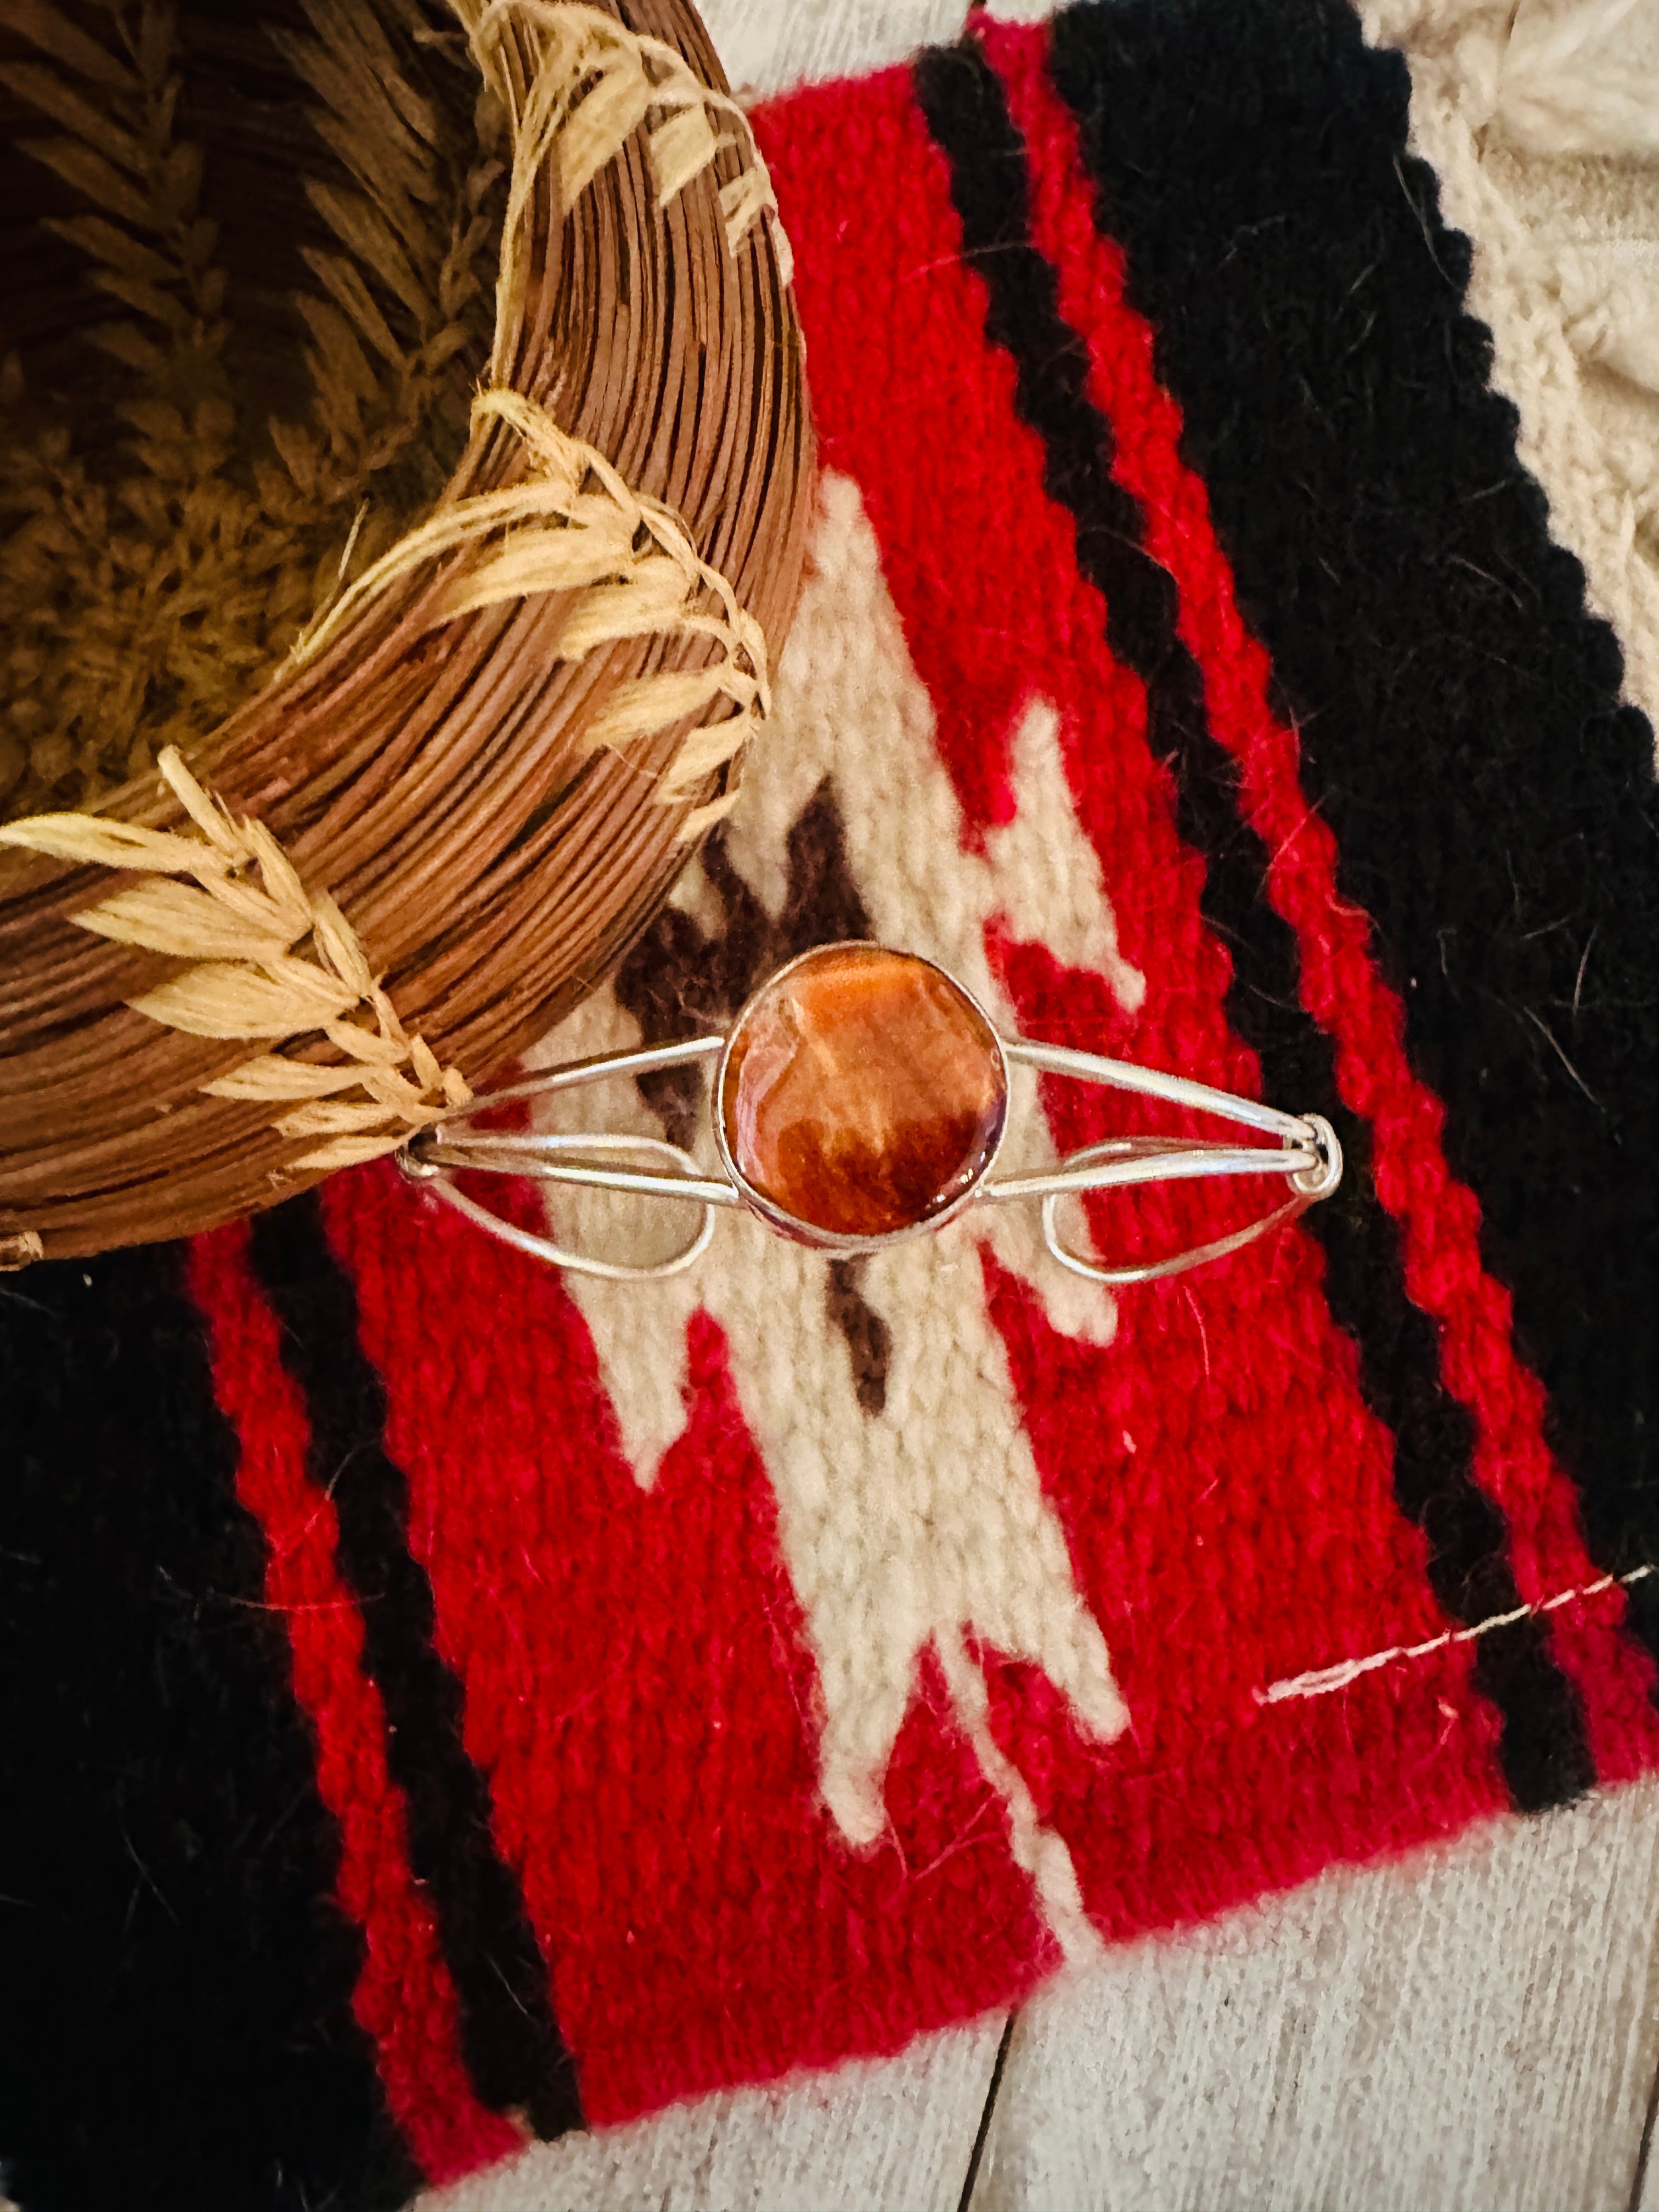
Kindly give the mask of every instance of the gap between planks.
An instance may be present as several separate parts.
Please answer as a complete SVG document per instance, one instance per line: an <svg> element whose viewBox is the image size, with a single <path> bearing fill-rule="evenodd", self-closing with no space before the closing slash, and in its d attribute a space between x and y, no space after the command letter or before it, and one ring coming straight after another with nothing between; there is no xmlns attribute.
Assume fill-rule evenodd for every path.
<svg viewBox="0 0 1659 2212"><path fill-rule="evenodd" d="M1334 1873L1200 1929L1117 1949L1085 1978L1038 1993L1016 2021L967 2212L1297 2212L1327 2203L1350 2212L1659 2212L1659 2163L1650 2149L1659 2070L1659 1780L1650 1780L1535 1819L1511 1819L1395 1864Z"/></svg>

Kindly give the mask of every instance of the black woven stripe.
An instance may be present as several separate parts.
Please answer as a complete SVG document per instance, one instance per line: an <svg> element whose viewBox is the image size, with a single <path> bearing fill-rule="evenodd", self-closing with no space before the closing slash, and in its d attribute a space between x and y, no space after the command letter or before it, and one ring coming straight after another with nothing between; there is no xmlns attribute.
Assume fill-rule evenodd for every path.
<svg viewBox="0 0 1659 2212"><path fill-rule="evenodd" d="M407 1545L407 1479L386 1449L386 1389L362 1345L355 1285L329 1245L315 1194L307 1194L257 1218L251 1234L251 1260L281 1328L283 1364L304 1391L311 1426L307 1472L331 1497L338 1522L337 1566L362 1609L366 1664L386 1711L388 1763L405 1800L410 1865L432 1901L442 1950L460 2000L462 2052L481 2100L498 2109L523 2109L538 2134L550 2138L583 2124L574 2068L552 2012L545 1970L516 1877L494 1849L489 1786L462 1741L462 1686L434 1648L432 1585Z"/></svg>
<svg viewBox="0 0 1659 2212"><path fill-rule="evenodd" d="M1296 939L1266 899L1267 850L1238 811L1234 766L1207 726L1201 675L1177 635L1174 580L1145 552L1139 506L1109 475L1112 429L1086 396L1087 350L1058 312L1054 274L1030 241L1024 150L994 73L972 43L927 56L916 66L918 96L931 131L948 160L967 261L979 270L988 292L988 333L1015 362L1018 413L1044 441L1046 489L1075 520L1079 567L1106 599L1108 643L1146 684L1149 744L1173 769L1181 835L1206 860L1202 910L1233 956L1227 1012L1236 1031L1260 1056L1268 1096L1328 1116L1342 1139L1349 1166L1341 1194L1306 1218L1328 1252L1327 1294L1335 1320L1356 1339L1365 1400L1393 1432L1395 1491L1402 1510L1426 1534L1434 1593L1450 1617L1467 1624L1519 1607L1501 1513L1475 1486L1470 1469L1473 1421L1441 1382L1436 1328L1405 1293L1397 1231L1371 1188L1369 1128L1345 1109L1336 1089L1333 1045L1301 1007ZM1516 1804L1538 1808L1568 1798L1595 1779L1577 1694L1550 1656L1540 1623L1525 1620L1480 1640L1474 1678L1502 1716L1502 1761Z"/></svg>
<svg viewBox="0 0 1659 2212"><path fill-rule="evenodd" d="M259 1529L235 1500L236 1437L217 1409L198 1316L182 1291L179 1252L165 1247L34 1268L0 1284L0 2178L25 2212L212 2206L257 2212L400 2205L418 2182L384 2107L370 2050L349 2009L362 1959L359 1934L333 1905L338 1835L316 1788L311 1739L292 1694L285 1636L262 1604L264 1554Z"/></svg>
<svg viewBox="0 0 1659 2212"><path fill-rule="evenodd" d="M1302 735L1304 787L1339 836L1344 891L1370 911L1406 1006L1411 1058L1448 1106L1447 1154L1481 1200L1486 1263L1515 1292L1517 1343L1548 1388L1556 1445L1577 1480L1588 1540L1602 1567L1621 1572L1659 1557L1659 823L1650 726L1618 701L1619 653L1610 631L1585 617L1578 565L1549 542L1545 501L1516 458L1514 410L1490 392L1488 334L1462 313L1469 249L1439 222L1432 173L1405 155L1409 79L1399 57L1370 52L1344 0L1130 0L1064 17L1054 30L1054 77L1079 119L1103 219L1127 249L1133 296L1158 329L1158 369L1183 408L1188 458L1202 471L1248 617L1269 648ZM1629 1592L1638 1632L1659 1656L1659 1582Z"/></svg>

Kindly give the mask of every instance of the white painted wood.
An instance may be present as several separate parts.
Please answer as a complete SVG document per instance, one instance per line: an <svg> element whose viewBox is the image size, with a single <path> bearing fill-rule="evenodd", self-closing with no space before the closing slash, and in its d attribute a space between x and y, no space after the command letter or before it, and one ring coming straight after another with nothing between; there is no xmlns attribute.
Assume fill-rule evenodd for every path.
<svg viewBox="0 0 1659 2212"><path fill-rule="evenodd" d="M1659 2157L1656 2156L1656 2134L1659 2134L1659 2075L1656 2075L1650 2098L1646 2124L1639 2157L1636 2200L1631 2212L1659 2212Z"/></svg>
<svg viewBox="0 0 1659 2212"><path fill-rule="evenodd" d="M1651 1782L1531 1822L1514 1821L1388 1869L1340 1873L1200 1930L1121 1950L1084 1980L1042 1993L1017 2021L972 2202L973 2212L1294 2212L1326 2205L1355 2212L1627 2212L1659 2051L1659 1783Z"/></svg>
<svg viewBox="0 0 1659 2212"><path fill-rule="evenodd" d="M507 2164L420 2199L415 2212L827 2212L892 2206L906 2212L957 2212L1005 2021L1001 2014L923 2039L896 2060L860 2063L786 2087L726 2092L619 2130L533 2147Z"/></svg>

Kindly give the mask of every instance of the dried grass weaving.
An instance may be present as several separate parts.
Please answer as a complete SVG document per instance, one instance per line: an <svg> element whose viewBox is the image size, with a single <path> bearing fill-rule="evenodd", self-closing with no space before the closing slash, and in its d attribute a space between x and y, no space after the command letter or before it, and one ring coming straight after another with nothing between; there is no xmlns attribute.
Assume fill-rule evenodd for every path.
<svg viewBox="0 0 1659 2212"><path fill-rule="evenodd" d="M10 530L0 566L9 712L1 732L0 1245L14 1262L184 1232L270 1202L327 1170L389 1148L454 1084L476 1083L590 989L654 909L700 837L730 807L798 588L813 465L787 252L764 169L693 12L677 0L636 0L615 10L532 0L295 0L253 22L135 0L29 0L0 36L13 168L0 494Z"/></svg>

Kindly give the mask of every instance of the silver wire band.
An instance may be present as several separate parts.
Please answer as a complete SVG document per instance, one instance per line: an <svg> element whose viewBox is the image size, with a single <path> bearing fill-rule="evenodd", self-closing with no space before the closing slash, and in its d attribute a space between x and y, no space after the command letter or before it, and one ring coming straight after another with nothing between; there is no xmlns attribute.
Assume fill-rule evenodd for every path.
<svg viewBox="0 0 1659 2212"><path fill-rule="evenodd" d="M1009 1061L1157 1098L1170 1104L1212 1114L1295 1144L1307 1141L1310 1128L1306 1120L1180 1076L1041 1042L1017 1038L1003 1040L1004 1054Z"/></svg>
<svg viewBox="0 0 1659 2212"><path fill-rule="evenodd" d="M1265 1148L1239 1149L1195 1144L1188 1147L1173 1139L1148 1139L1149 1150L1130 1153L1124 1150L1133 1139L1088 1147L1070 1155L1054 1170L988 1181L978 1194L982 1200L1000 1201L1054 1198L1161 1182L1224 1176L1318 1171L1323 1162L1312 1143L1270 1153ZM1085 1159L1101 1161L1099 1165L1077 1165Z"/></svg>
<svg viewBox="0 0 1659 2212"><path fill-rule="evenodd" d="M464 1106L448 1109L429 1127L436 1128L474 1116L481 1111L523 1098L547 1095L608 1077L632 1077L720 1054L726 1039L714 1035L613 1054L603 1054L564 1063L477 1097Z"/></svg>
<svg viewBox="0 0 1659 2212"><path fill-rule="evenodd" d="M666 1143L645 1137L605 1139L598 1135L528 1134L518 1136L489 1133L446 1146L440 1132L420 1150L421 1164L434 1169L446 1167L507 1175L571 1186L686 1200L708 1206L741 1206L741 1196L728 1182L705 1177L691 1156ZM559 1153L588 1154L623 1146L653 1147L684 1164L685 1172L671 1175L601 1168L559 1159Z"/></svg>
<svg viewBox="0 0 1659 2212"><path fill-rule="evenodd" d="M1176 1075L1066 1048L1016 1037L1000 1041L1006 1062L1158 1099L1172 1106L1224 1118L1279 1139L1277 1147L1229 1146L1180 1137L1131 1136L1085 1146L1048 1168L984 1181L973 1197L992 1202L1040 1200L1044 1244L1070 1271L1114 1287L1153 1279L1226 1255L1288 1221L1337 1187L1342 1173L1341 1149L1329 1124L1318 1115L1297 1116ZM482 1111L611 1078L629 1078L712 1059L726 1048L721 1036L704 1036L617 1054L596 1056L539 1073L447 1113L398 1154L400 1166L468 1218L520 1250L577 1272L619 1281L657 1280L690 1267L708 1246L716 1207L744 1207L742 1193L722 1174L710 1176L687 1152L660 1139L629 1133L467 1131L464 1126ZM1063 1200L1109 1189L1167 1182L1280 1174L1291 1182L1291 1198L1237 1232L1156 1261L1105 1267L1067 1243L1059 1231L1059 1208ZM454 1170L518 1176L554 1184L677 1200L699 1208L699 1224L688 1244L665 1261L635 1266L575 1252L501 1219L452 1182ZM605 1164L605 1155L665 1162L671 1172Z"/></svg>
<svg viewBox="0 0 1659 2212"><path fill-rule="evenodd" d="M738 1194L726 1185L712 1185L701 1179L696 1161L679 1147L641 1133L517 1139L518 1145L567 1146L592 1153L608 1150L642 1152L682 1164L687 1173L672 1176L587 1171L548 1162L497 1160L473 1156L471 1147L450 1147L453 1158L436 1158L441 1146L408 1146L398 1156L400 1166L453 1208L503 1242L534 1257L605 1279L634 1282L663 1279L691 1266L706 1250L713 1233L714 1205L738 1205ZM507 1221L461 1189L441 1170L449 1165L472 1170L567 1182L579 1180L591 1187L663 1193L699 1205L701 1219L689 1243L665 1261L644 1264L608 1261L591 1255L574 1253L549 1238ZM485 1137L473 1141L501 1145L514 1140Z"/></svg>

